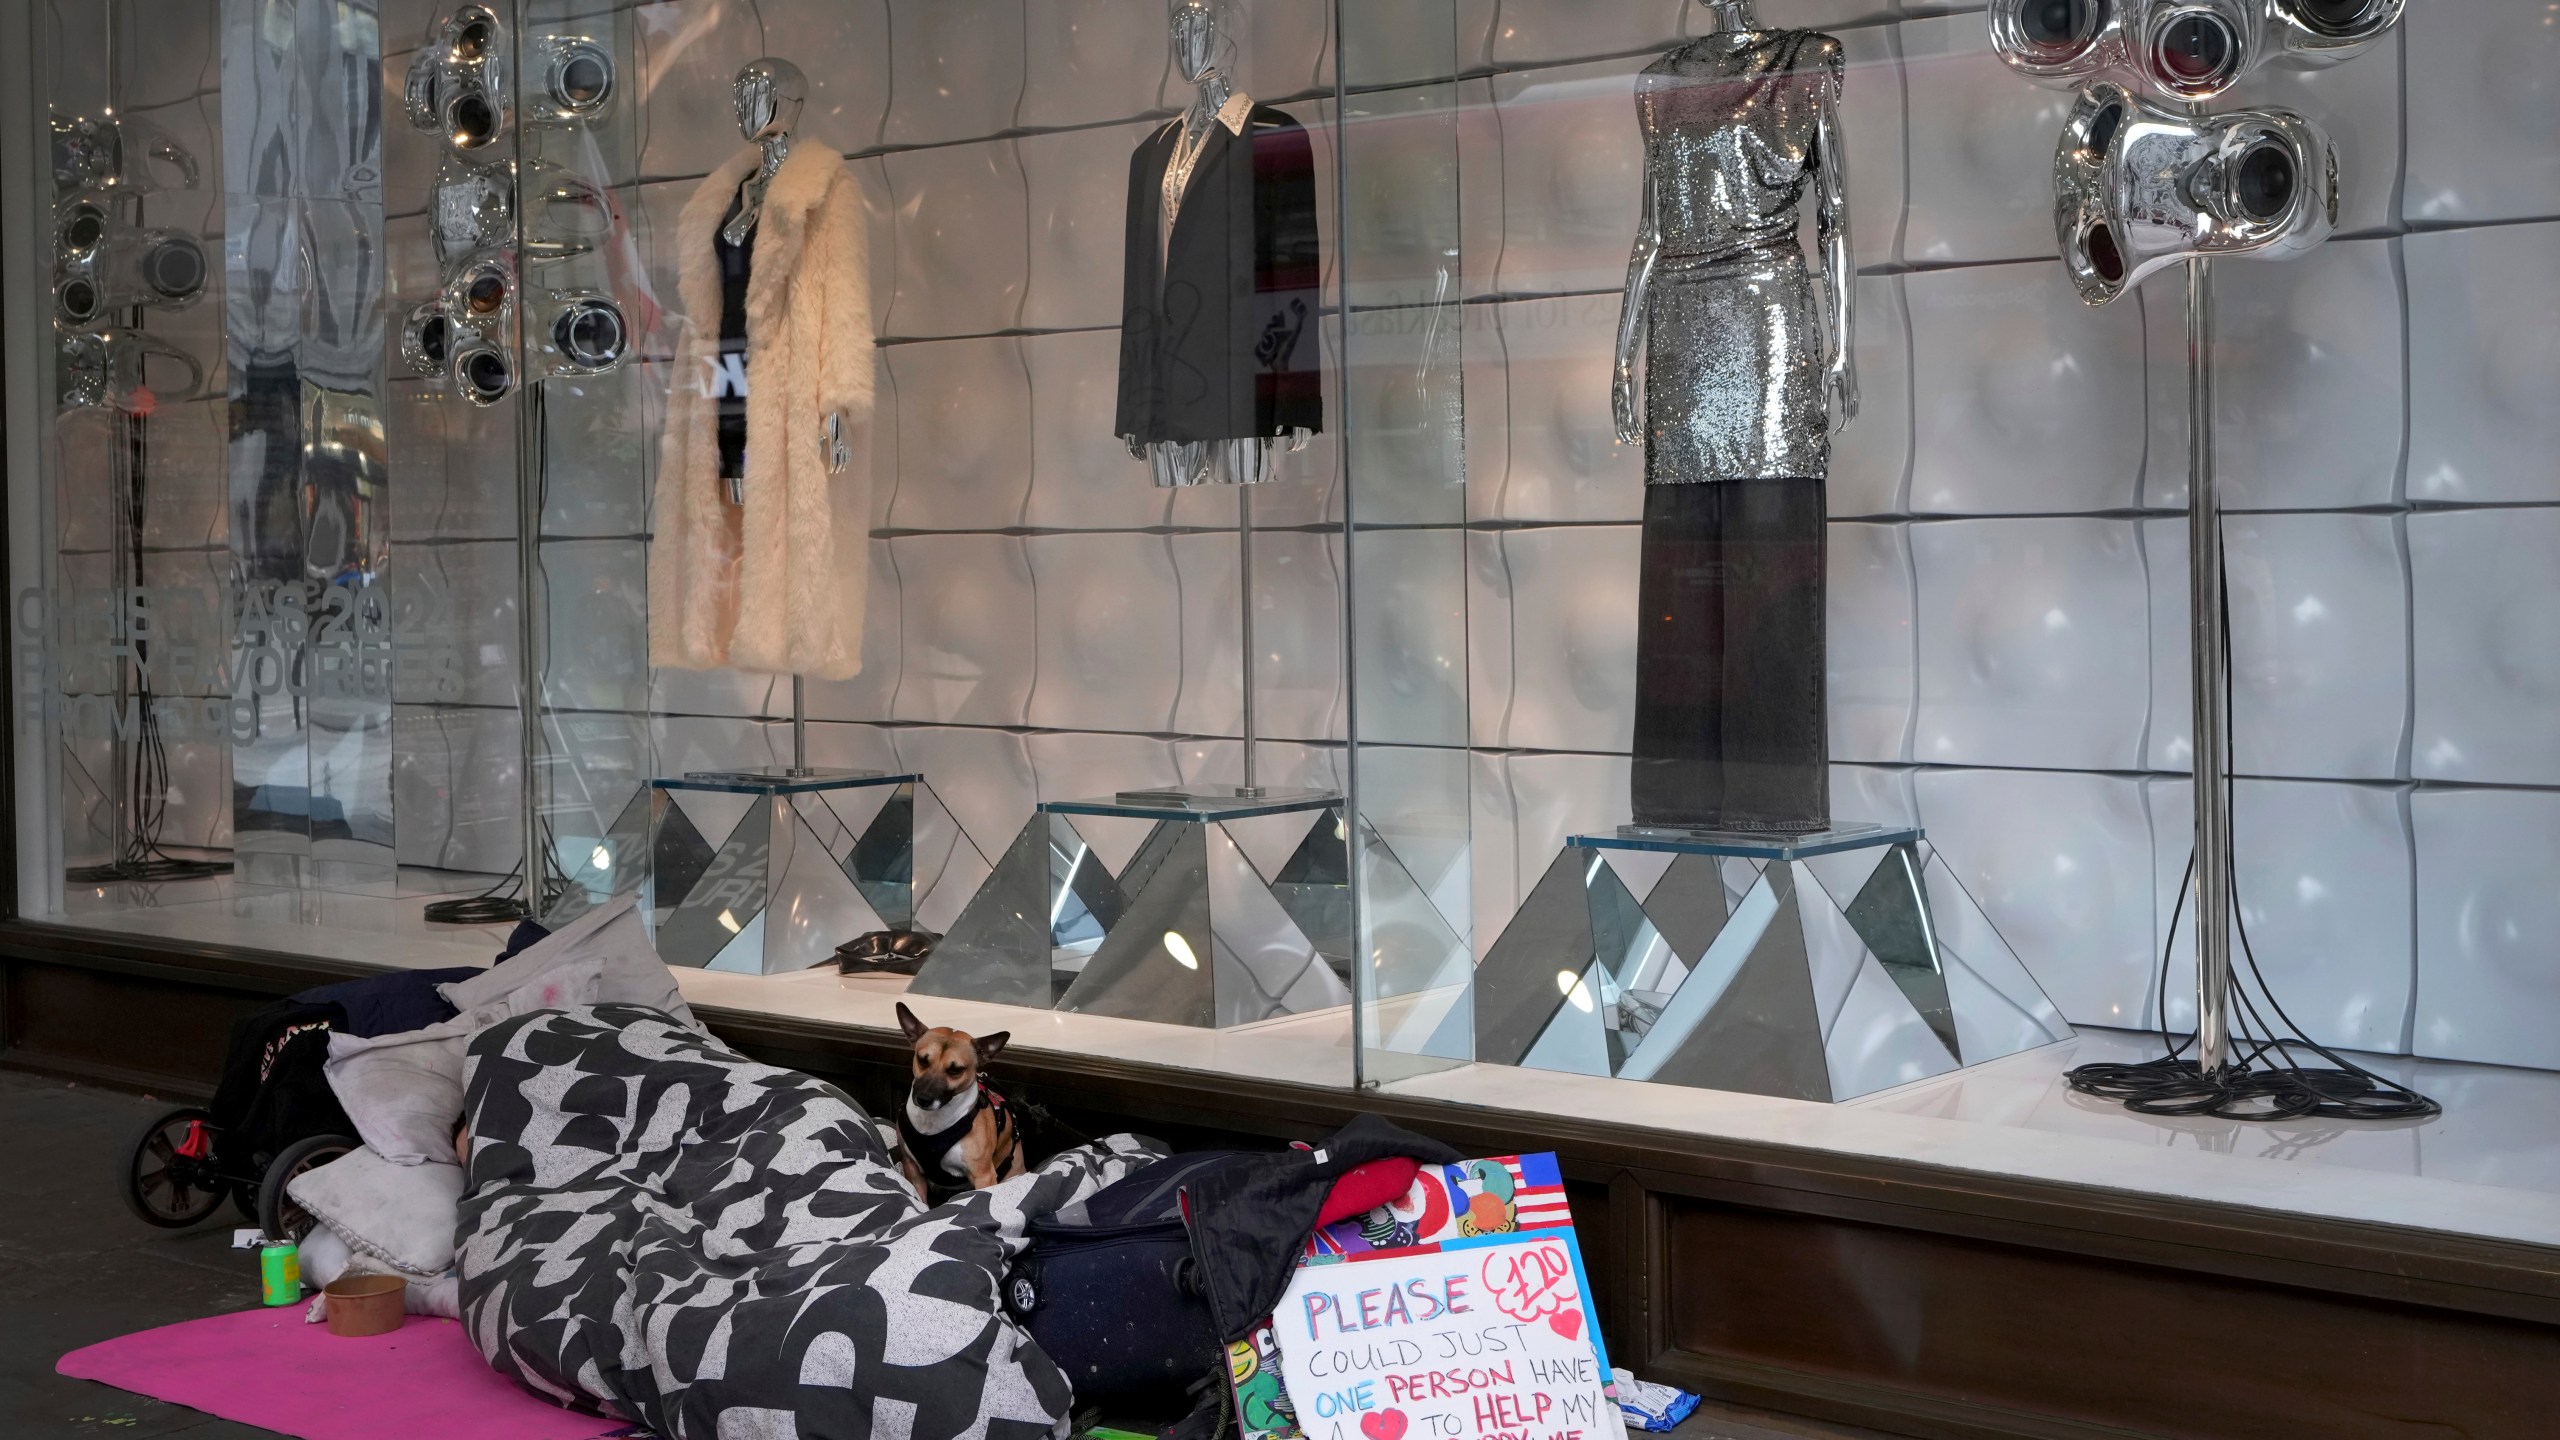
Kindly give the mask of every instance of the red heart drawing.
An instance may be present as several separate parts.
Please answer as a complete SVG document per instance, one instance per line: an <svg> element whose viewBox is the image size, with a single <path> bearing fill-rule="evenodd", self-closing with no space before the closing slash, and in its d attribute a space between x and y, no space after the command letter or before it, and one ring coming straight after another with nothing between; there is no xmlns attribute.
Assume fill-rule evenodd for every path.
<svg viewBox="0 0 2560 1440"><path fill-rule="evenodd" d="M1399 1409L1390 1408L1364 1415L1361 1421L1361 1429L1370 1440L1401 1440L1408 1428L1408 1417Z"/></svg>
<svg viewBox="0 0 2560 1440"><path fill-rule="evenodd" d="M1583 1314L1577 1309L1567 1309L1550 1316L1548 1322L1551 1328L1558 1334L1568 1340L1577 1338L1583 1323Z"/></svg>

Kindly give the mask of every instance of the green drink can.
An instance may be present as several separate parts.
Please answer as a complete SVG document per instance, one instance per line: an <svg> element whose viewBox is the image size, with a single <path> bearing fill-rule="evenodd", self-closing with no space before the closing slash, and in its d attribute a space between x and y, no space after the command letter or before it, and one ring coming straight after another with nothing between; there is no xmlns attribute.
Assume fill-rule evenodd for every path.
<svg viewBox="0 0 2560 1440"><path fill-rule="evenodd" d="M265 1245L260 1252L264 1304L271 1307L297 1304L301 1297L301 1279L297 1246L291 1243Z"/></svg>

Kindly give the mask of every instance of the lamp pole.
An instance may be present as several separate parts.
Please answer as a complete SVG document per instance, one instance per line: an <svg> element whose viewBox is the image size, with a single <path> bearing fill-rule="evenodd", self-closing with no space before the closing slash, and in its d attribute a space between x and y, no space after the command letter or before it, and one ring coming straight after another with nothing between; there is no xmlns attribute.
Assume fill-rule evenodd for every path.
<svg viewBox="0 0 2560 1440"><path fill-rule="evenodd" d="M2232 824L2228 716L2229 646L2222 620L2225 598L2221 516L2216 480L2213 411L2215 319L2211 259L2199 256L2186 261L2189 358L2190 532L2195 903L2198 1065L2208 1076L2225 1068L2230 1059Z"/></svg>

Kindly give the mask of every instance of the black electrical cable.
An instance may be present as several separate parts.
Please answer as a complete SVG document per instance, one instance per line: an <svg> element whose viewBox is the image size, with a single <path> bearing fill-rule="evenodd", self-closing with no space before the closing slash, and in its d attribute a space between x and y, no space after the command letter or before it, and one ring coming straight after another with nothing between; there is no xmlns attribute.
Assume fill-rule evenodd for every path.
<svg viewBox="0 0 2560 1440"><path fill-rule="evenodd" d="M132 642L137 680L131 698L136 711L135 742L125 760L130 825L114 859L103 863L67 868L65 878L70 884L155 883L203 879L232 873L232 862L170 856L161 845L171 775L166 745L151 686L150 641L136 637ZM134 585L145 585L144 523L146 514L147 438L138 418L125 417L130 483L125 489L122 531Z"/></svg>
<svg viewBox="0 0 2560 1440"><path fill-rule="evenodd" d="M507 876L476 896L428 903L421 912L428 923L464 925L508 923L532 918L536 912L528 903L526 877L533 872L534 857L525 856ZM548 819L536 819L542 838L541 875L542 913L547 914L572 886L573 880L558 864ZM534 515L547 514L547 421L545 431L537 438L544 448L529 482L536 487L531 506ZM524 698L523 703L540 706L539 693ZM530 538L524 542L535 546L534 554L539 557L539 538ZM527 787L537 783L534 775L524 776Z"/></svg>
<svg viewBox="0 0 2560 1440"><path fill-rule="evenodd" d="M431 924L480 925L507 923L527 919L532 915L523 895L525 867L521 864L478 895L428 903L423 910L423 918ZM546 899L555 901L566 890L567 880L546 858L544 890Z"/></svg>
<svg viewBox="0 0 2560 1440"><path fill-rule="evenodd" d="M429 924L480 925L507 923L530 918L531 913L523 897L525 866L521 863L498 881L475 896L427 903L422 916ZM545 913L571 888L572 880L557 864L546 842L543 865ZM550 839L547 821L543 826L546 841Z"/></svg>
<svg viewBox="0 0 2560 1440"><path fill-rule="evenodd" d="M2090 1062L2067 1072L2064 1080L2073 1091L2117 1101L2135 1113L2160 1116L2199 1116L2240 1121L2426 1119L2443 1113L2440 1104L2410 1087L2357 1064L2317 1042L2285 1012L2256 959L2241 909L2232 909L2248 974L2282 1028L2266 1023L2241 975L2233 974L2234 1051L2222 1068L2209 1074L2185 1054L2195 1039L2172 1040L2166 1020L2167 970L2197 862L2191 851L2173 909L2161 963L2155 1009L2165 1055L2144 1062ZM2231 678L2225 668L2225 757L2232 755ZM2231 618L2226 582L2219 622L2228 654ZM2239 892L2236 860L2226 855L2226 880L2233 894ZM2294 1052L2304 1050L2327 1062L2326 1067L2305 1067Z"/></svg>
<svg viewBox="0 0 2560 1440"><path fill-rule="evenodd" d="M472 897L430 902L423 907L423 919L429 923L459 925L497 924L523 920L529 913L521 896L523 873L520 867L486 890Z"/></svg>

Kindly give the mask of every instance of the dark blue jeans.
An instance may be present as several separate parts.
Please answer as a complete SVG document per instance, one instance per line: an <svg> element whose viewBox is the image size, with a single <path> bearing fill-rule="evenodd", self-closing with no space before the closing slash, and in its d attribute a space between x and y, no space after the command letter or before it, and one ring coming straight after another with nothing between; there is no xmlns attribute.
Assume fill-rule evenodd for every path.
<svg viewBox="0 0 2560 1440"><path fill-rule="evenodd" d="M1820 479L1758 479L1648 486L1642 538L1637 690L1631 787L1634 819L1638 825L1729 831L1800 833L1829 826L1826 684L1826 504Z"/></svg>

